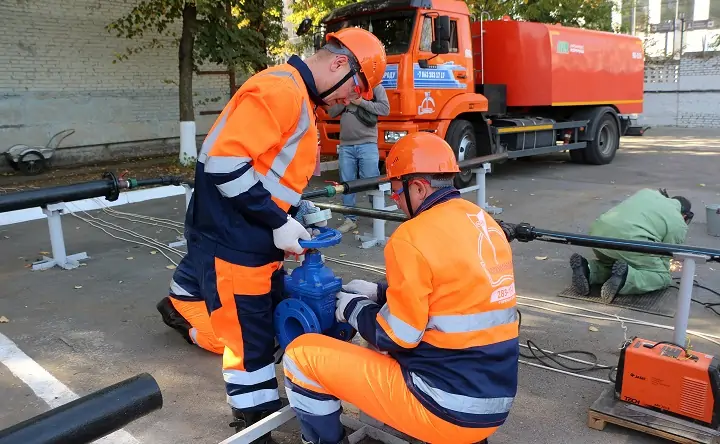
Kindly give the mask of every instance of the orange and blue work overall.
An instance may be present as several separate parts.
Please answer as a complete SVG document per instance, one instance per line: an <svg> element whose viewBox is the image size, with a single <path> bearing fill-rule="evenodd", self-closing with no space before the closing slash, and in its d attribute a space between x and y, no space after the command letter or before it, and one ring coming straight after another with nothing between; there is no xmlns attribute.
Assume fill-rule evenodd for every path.
<svg viewBox="0 0 720 444"><path fill-rule="evenodd" d="M385 250L387 286L378 286L378 304L364 297L353 298L344 311L345 317L368 343L386 354L317 334L302 334L287 346L283 360L288 398L300 421L304 438L314 443L338 443L344 434L339 419L342 400L354 405L366 414L408 435L429 443L465 444L482 441L492 434L507 418L516 394L519 350L514 274L511 249L500 226L478 206L460 198L457 189L449 187L435 191L418 210L417 215L399 226L388 241Z"/></svg>
<svg viewBox="0 0 720 444"><path fill-rule="evenodd" d="M207 135L197 160L194 190L186 216L185 229L188 251L174 277L177 286L171 289L172 294L187 301L205 301L214 335L224 346L222 367L228 404L241 412L272 411L281 407L274 364L273 294L281 293L284 252L274 246L272 231L286 223L288 214L294 215L302 193L314 171L317 157L317 133L314 114L317 92L309 68L295 55L288 63L269 68L248 79L225 107Z"/></svg>

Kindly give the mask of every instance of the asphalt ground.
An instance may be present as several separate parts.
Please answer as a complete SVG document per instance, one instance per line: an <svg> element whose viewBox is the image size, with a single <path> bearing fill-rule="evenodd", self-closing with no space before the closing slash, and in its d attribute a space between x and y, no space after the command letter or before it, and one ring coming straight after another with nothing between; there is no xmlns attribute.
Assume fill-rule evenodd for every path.
<svg viewBox="0 0 720 444"><path fill-rule="evenodd" d="M221 358L191 346L162 323L154 305L166 295L173 264L161 252L177 263L181 257L156 246L143 246L116 239L82 219L115 224L166 244L174 241L180 233L168 225L154 226L96 211L62 216L67 253L88 252L87 264L74 270L31 271L29 265L50 248L46 221L40 220L0 227L0 318L0 333L33 361L9 352L7 342L0 345L0 425L1 430L78 396L82 396L146 371L158 381L164 397L164 407L124 428L136 441L155 444L186 443L218 443L232 434L221 371ZM696 214L686 244L720 249L720 239L706 234L705 204L720 203L720 132L714 130L650 130L645 137L623 138L622 148L612 164L600 167L570 164L563 154L497 165L486 183L489 203L504 208L500 218L510 222L528 222L538 227L574 233L584 233L598 215L640 188L667 188L671 195L682 194L691 200ZM521 364L518 395L508 422L491 438L490 443L652 443L665 441L609 424L603 432L587 428L587 409L608 384ZM626 323L624 331L620 323L579 317L577 309L520 299L520 303L567 311L569 315L521 305L522 318L521 341L531 340L543 348L555 351L575 349L593 352L601 364L616 365L624 335L671 341L671 331ZM539 242L513 243L518 294L672 326L672 319L556 297L570 282L568 259L574 250L587 254L588 249ZM117 207L117 211L182 221L185 210L182 196ZM329 258L383 266L382 248L361 249L353 236L346 235L340 245L325 250ZM689 328L719 336L718 315L693 303ZM719 264L698 265L696 279L704 286L720 290ZM328 263L346 281L354 278L377 279L380 275L360 268ZM291 423L273 435L280 443L300 443L296 425ZM720 346L692 337L694 349L711 354L720 354ZM31 366L35 362L72 393L60 392ZM720 302L719 297L696 287L693 298L703 301ZM371 232L372 221L360 218L359 232ZM312 187L337 177L332 171L315 180ZM139 239L105 226L108 233L134 241ZM585 373L596 378L607 379L607 369ZM33 370L34 387L23 382ZM367 197L358 196L358 205L369 206ZM336 214L330 226L341 224L341 216ZM388 236L398 224L386 223ZM323 200L341 203L340 197ZM474 201L474 193L464 196Z"/></svg>

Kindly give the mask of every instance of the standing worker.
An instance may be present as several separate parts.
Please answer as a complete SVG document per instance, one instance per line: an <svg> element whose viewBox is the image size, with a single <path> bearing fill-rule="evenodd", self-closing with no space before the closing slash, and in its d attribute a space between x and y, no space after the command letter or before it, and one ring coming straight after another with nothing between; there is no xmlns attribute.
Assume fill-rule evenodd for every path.
<svg viewBox="0 0 720 444"><path fill-rule="evenodd" d="M281 408L274 364L274 334L272 310L272 295L280 285L284 252L302 254L299 239L311 239L306 227L293 218L310 205L300 197L316 166L318 144L315 111L317 107L349 102L361 96L370 100L373 87L380 83L386 67L386 55L382 44L373 34L359 28L348 28L327 35L325 45L305 61L294 55L284 64L269 68L254 75L243 84L228 103L208 133L197 161L194 190L186 216L185 227L188 251L176 273L171 293L183 300L204 300L214 334L224 346L222 370L228 402L236 419L231 425L239 431ZM268 433L254 443L271 442Z"/></svg>
<svg viewBox="0 0 720 444"><path fill-rule="evenodd" d="M378 130L377 126L378 116L389 116L390 107L386 91L382 85L378 84L373 90L373 100L366 100L360 97L354 100L349 105L337 104L328 109L328 115L333 118L342 114L340 121L340 138L338 148L340 181L345 182L367 178L378 177L380 173L379 169ZM338 229L341 233L345 233L357 227L357 215L346 215L343 222ZM351 194L343 194L342 200L344 206L356 206L356 193Z"/></svg>
<svg viewBox="0 0 720 444"><path fill-rule="evenodd" d="M442 138L428 132L417 132L404 137L394 145L387 157L387 176L391 179L392 197L410 219L399 226L389 239L384 251L388 284L376 284L359 280L350 281L337 296L336 317L339 322L349 322L376 351L319 334L303 334L289 344L283 358L286 392L301 424L304 444L349 443L340 421L341 400L351 403L372 417L416 439L435 444L465 444L482 442L506 421L517 390L519 343L512 253L504 231L488 214L475 204L461 198L459 191L452 186L454 176L459 170L453 151Z"/></svg>
<svg viewBox="0 0 720 444"><path fill-rule="evenodd" d="M689 224L693 217L690 201L682 196L669 197L665 190L642 189L599 217L592 225L589 234L593 236L608 237L628 240L680 244L685 242ZM572 286L575 291L583 295L589 295L591 285L602 285L600 293L602 301L610 304L617 294L626 295L638 295L667 288L671 284L670 260L661 256L604 249L593 249L596 259L589 261L576 252L569 258L572 271Z"/></svg>

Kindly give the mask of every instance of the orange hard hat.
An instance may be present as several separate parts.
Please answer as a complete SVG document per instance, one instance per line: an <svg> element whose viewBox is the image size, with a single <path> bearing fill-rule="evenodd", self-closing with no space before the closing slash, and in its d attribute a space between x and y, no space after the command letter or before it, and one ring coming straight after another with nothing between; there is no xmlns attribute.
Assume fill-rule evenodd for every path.
<svg viewBox="0 0 720 444"><path fill-rule="evenodd" d="M427 132L415 132L405 136L395 143L386 158L386 167L387 177L391 179L398 178L410 174L431 174L458 173L460 170L453 150L445 140L435 134Z"/></svg>
<svg viewBox="0 0 720 444"><path fill-rule="evenodd" d="M341 29L335 32L327 33L326 40L336 39L353 54L359 65L361 75L363 76L368 88L361 96L367 100L373 99L372 92L373 88L380 84L385 73L387 62L384 46L378 38L370 32L357 27L350 27Z"/></svg>

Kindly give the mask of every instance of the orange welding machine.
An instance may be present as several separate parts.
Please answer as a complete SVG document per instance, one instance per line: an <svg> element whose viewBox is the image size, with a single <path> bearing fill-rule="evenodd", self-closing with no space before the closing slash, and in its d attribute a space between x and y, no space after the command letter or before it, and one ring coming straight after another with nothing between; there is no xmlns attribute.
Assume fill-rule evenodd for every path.
<svg viewBox="0 0 720 444"><path fill-rule="evenodd" d="M670 342L654 342L636 337L624 346L620 356L615 384L616 396L623 401L654 410L679 416L692 421L716 428L720 419L720 360L714 356L689 350Z"/></svg>

